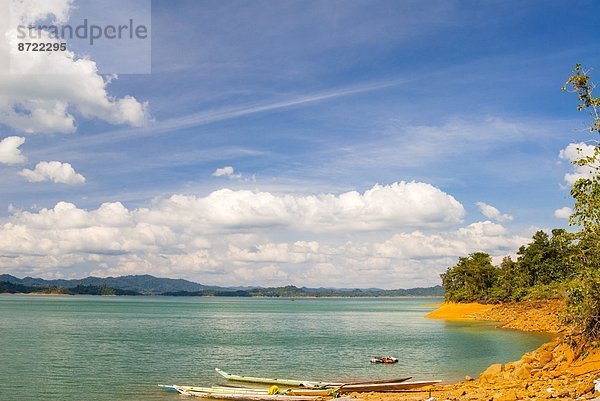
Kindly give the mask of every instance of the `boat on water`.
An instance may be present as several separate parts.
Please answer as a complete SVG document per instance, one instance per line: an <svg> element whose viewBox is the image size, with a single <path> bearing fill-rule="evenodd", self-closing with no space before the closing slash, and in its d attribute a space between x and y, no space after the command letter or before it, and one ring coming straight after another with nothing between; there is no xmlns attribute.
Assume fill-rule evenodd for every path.
<svg viewBox="0 0 600 401"><path fill-rule="evenodd" d="M251 383L272 384L294 387L317 388L337 387L342 385L345 383L333 382L313 381L293 379L264 378L247 376L237 375L228 373L216 367L215 371L224 378L230 381L235 381Z"/></svg>
<svg viewBox="0 0 600 401"><path fill-rule="evenodd" d="M250 392L245 393L235 392L221 392L214 388L203 388L173 385L161 385L161 387L171 390L174 390L183 395L212 399L244 401L316 401L323 400L325 396L313 395L296 395L285 393L287 394L274 394ZM195 391L201 389L205 391Z"/></svg>
<svg viewBox="0 0 600 401"><path fill-rule="evenodd" d="M215 394L229 394L252 395L275 395L298 396L329 397L333 397L337 395L336 389L305 389L301 388L291 389L280 389L275 385L268 388L229 387L218 386L206 387L191 386L169 385L158 385L165 389L180 392L182 391Z"/></svg>
<svg viewBox="0 0 600 401"><path fill-rule="evenodd" d="M388 389L408 381L412 377L406 377L375 381L357 382L349 382L345 383L337 382L310 381L306 380L288 379L266 378L236 375L225 372L221 369L215 368L216 372L228 380L235 381L259 384L273 384L285 386L313 389L342 388L354 389L351 391L360 391L361 388L374 388L376 389L364 391L377 391L376 388ZM412 383L421 383L419 382L409 382Z"/></svg>
<svg viewBox="0 0 600 401"><path fill-rule="evenodd" d="M391 364L398 363L399 359L394 357L388 356L377 356L379 357L375 357L370 360L370 363L374 363Z"/></svg>
<svg viewBox="0 0 600 401"><path fill-rule="evenodd" d="M416 389L441 383L441 380L430 380L428 381L403 381L376 383L349 384L341 386L337 389L338 394L357 392L355 393L370 392L388 392L409 390Z"/></svg>
<svg viewBox="0 0 600 401"><path fill-rule="evenodd" d="M371 392L387 392L411 390L433 385L440 383L440 380L420 381L409 381L412 377L406 377L387 380L361 382L337 383L288 379L264 378L236 375L230 374L219 369L215 369L219 374L228 380L267 385L271 385L270 388L260 387L256 388L221 386L206 387L173 385L158 385L165 389L175 391L181 394L205 398L229 400L264 401L274 400L299 401L317 401L339 396L341 394ZM278 385L294 387L281 390Z"/></svg>
<svg viewBox="0 0 600 401"><path fill-rule="evenodd" d="M169 390L180 392L180 390L201 392L210 393L237 394L268 394L269 390L268 388L247 388L225 387L210 387L194 386L172 385L165 385L159 384L159 387Z"/></svg>

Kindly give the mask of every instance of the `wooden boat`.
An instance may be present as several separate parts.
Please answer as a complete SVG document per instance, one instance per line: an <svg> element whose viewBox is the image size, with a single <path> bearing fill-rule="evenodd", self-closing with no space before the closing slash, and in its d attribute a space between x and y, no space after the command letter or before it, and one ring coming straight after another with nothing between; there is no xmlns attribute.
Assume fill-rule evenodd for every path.
<svg viewBox="0 0 600 401"><path fill-rule="evenodd" d="M262 378L230 374L221 370L222 369L215 368L216 372L229 381L235 381L252 383L271 384L294 387L318 388L325 387L335 387L343 385L344 383L325 382L319 381L313 381L290 379Z"/></svg>
<svg viewBox="0 0 600 401"><path fill-rule="evenodd" d="M195 391L190 389L186 389L185 386L180 386L174 385L168 387L173 389L183 395L194 396L203 398L216 399L242 401L283 401L281 400L290 401L318 401L323 399L319 396L282 395L276 395L253 393L232 393L213 391Z"/></svg>
<svg viewBox="0 0 600 401"><path fill-rule="evenodd" d="M337 388L325 389L305 389L301 388L293 389L285 389L281 390L277 388L259 388L237 387L228 387L218 386L206 387L190 386L168 385L158 385L165 389L179 392L180 389L187 391L207 393L230 394L269 395L267 394L276 395L301 396L332 397L337 395Z"/></svg>
<svg viewBox="0 0 600 401"><path fill-rule="evenodd" d="M318 389L306 388L295 388L279 389L277 394L294 395L321 396L334 396L337 392L337 387L333 387L331 388ZM229 389L236 393L236 390L247 391L253 391L268 393L271 389L261 388L235 387L213 386L210 388L217 389Z"/></svg>
<svg viewBox="0 0 600 401"><path fill-rule="evenodd" d="M298 380L292 379L276 379L252 377L229 374L217 368L215 370L222 376L228 380L235 381L264 384L273 384L285 386L306 388L313 389L350 389L343 392L391 391L401 389L417 388L425 385L438 383L440 381L424 382L405 382L412 377L406 377L386 380L348 383L339 383L315 381Z"/></svg>
<svg viewBox="0 0 600 401"><path fill-rule="evenodd" d="M395 391L408 390L423 387L440 383L440 380L431 380L429 381L414 381L412 382L408 381L380 383L347 384L339 387L337 390L340 394L344 393L359 392L380 392Z"/></svg>
<svg viewBox="0 0 600 401"><path fill-rule="evenodd" d="M165 389L179 392L180 388L186 391L191 391L211 393L236 394L268 394L269 390L268 388L246 388L224 387L210 387L192 386L170 385L158 385Z"/></svg>

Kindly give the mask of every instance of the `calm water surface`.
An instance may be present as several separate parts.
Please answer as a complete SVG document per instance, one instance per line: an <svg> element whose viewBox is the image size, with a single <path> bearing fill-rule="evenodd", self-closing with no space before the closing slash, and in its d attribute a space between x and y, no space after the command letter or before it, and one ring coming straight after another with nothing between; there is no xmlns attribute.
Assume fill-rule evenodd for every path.
<svg viewBox="0 0 600 401"><path fill-rule="evenodd" d="M545 342L551 336L496 329L488 323L453 323L423 318L437 299L271 299L65 296L49 297L0 294L0 400L180 400L181 396L160 389L155 384L216 384L221 381L213 370L216 366L233 373L259 376L335 380L390 378L409 375L417 379L437 378L451 380L477 374L492 363L514 360ZM367 361L380 353L400 357L400 363L393 365L372 365Z"/></svg>

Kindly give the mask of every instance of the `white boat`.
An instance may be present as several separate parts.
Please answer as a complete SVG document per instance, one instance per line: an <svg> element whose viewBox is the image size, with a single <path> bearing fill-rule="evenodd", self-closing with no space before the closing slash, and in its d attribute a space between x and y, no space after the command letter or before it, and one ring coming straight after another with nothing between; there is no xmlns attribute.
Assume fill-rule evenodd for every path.
<svg viewBox="0 0 600 401"><path fill-rule="evenodd" d="M220 369L215 368L216 372L229 381L235 381L251 383L272 384L285 386L314 388L327 387L337 387L343 385L344 383L327 382L290 379L264 378L230 374Z"/></svg>

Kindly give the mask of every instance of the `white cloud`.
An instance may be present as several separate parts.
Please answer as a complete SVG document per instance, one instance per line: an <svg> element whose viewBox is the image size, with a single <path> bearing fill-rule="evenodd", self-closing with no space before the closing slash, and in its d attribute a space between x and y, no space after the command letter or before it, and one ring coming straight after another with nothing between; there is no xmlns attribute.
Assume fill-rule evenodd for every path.
<svg viewBox="0 0 600 401"><path fill-rule="evenodd" d="M26 178L30 182L42 182L49 181L71 185L75 185L84 184L86 180L84 176L75 172L71 164L54 161L46 162L42 161L37 164L34 170L24 169L18 173Z"/></svg>
<svg viewBox="0 0 600 401"><path fill-rule="evenodd" d="M0 72L0 122L25 133L71 133L76 131L76 122L72 109L87 118L96 118L115 124L127 124L133 126L143 126L148 120L147 103L141 103L131 96L125 96L119 99L109 96L106 89L110 79L104 80L98 72L96 64L93 60L77 57L72 51L42 52L18 52L17 47L18 40L16 27L18 23L28 24L43 19L50 14L56 16L50 21L67 21L72 1L27 0L10 2L13 20L9 27L0 26L0 49L10 53L10 66L12 73ZM40 39L27 39L31 42L57 42L42 30Z"/></svg>
<svg viewBox="0 0 600 401"><path fill-rule="evenodd" d="M592 156L594 153L595 146L581 142L579 143L572 143L560 151L559 156L560 159L565 160L572 163L582 158ZM564 179L567 184L572 185L578 180L582 178L591 178L595 170L599 166L585 166L573 165L573 172L565 174Z"/></svg>
<svg viewBox="0 0 600 401"><path fill-rule="evenodd" d="M231 179L236 179L241 178L241 174L234 174L235 172L234 168L231 166L226 166L222 168L217 168L212 174L212 176L218 177L225 176L230 178Z"/></svg>
<svg viewBox="0 0 600 401"><path fill-rule="evenodd" d="M548 133L537 124L526 121L512 120L491 116L470 118L452 117L439 124L423 125L410 125L402 120L390 121L384 129L385 134L377 139L369 138L369 142L353 144L342 149L336 148L330 150L331 154L323 155L322 160L330 160L334 165L351 166L355 169L359 166L367 168L373 166L383 168L425 165L451 158L463 158L466 153L473 153L474 157L485 155L501 146L522 142Z"/></svg>
<svg viewBox="0 0 600 401"><path fill-rule="evenodd" d="M22 155L21 150L18 148L25 142L25 138L16 136L11 136L3 139L0 143L0 163L9 164L18 164L26 162L26 157Z"/></svg>
<svg viewBox="0 0 600 401"><path fill-rule="evenodd" d="M222 189L211 193L205 197L174 195L167 199L158 201L152 209L144 209L139 212L146 215L150 221L173 224L186 225L190 222L200 232L208 230L232 230L283 227L296 230L314 232L334 232L340 230L365 231L407 227L447 227L461 222L465 212L463 206L450 195L429 184L416 182L401 182L388 185L376 185L362 194L355 191L343 193L339 195L327 194L302 196L284 195L276 195L268 192Z"/></svg>
<svg viewBox="0 0 600 401"><path fill-rule="evenodd" d="M86 210L67 202L59 202L53 207L35 212L11 209L11 216L0 223L0 263L8 271L50 277L65 275L76 266L89 266L85 274L110 275L149 273L160 276L181 277L216 285L280 285L290 283L298 285L353 287L404 287L438 284L440 273L456 262L457 257L481 250L499 257L514 252L529 239L510 232L500 224L487 221L456 227L464 213L463 207L449 195L430 185L421 183L397 183L386 186L377 185L364 193L352 192L336 195L279 195L266 192L220 190L203 197L176 195L143 208L129 209L120 203L105 203L96 209Z"/></svg>
<svg viewBox="0 0 600 401"><path fill-rule="evenodd" d="M569 218L573 212L573 210L569 207L564 207L554 211L554 217L561 219L569 219Z"/></svg>
<svg viewBox="0 0 600 401"><path fill-rule="evenodd" d="M74 0L10 0L10 12L11 18L16 19L22 24L27 25L35 22L35 21L50 17L52 21L59 23L63 23L67 21L69 16L73 1Z"/></svg>
<svg viewBox="0 0 600 401"><path fill-rule="evenodd" d="M490 205L483 202L476 202L476 204L483 215L488 218L501 222L512 221L514 217L508 214L503 214L495 207Z"/></svg>
<svg viewBox="0 0 600 401"><path fill-rule="evenodd" d="M487 221L474 223L454 231L431 234L425 234L419 231L396 234L376 247L377 254L386 257L400 257L408 259L431 259L463 256L476 251L484 251L494 253L503 254L526 243L528 239L520 236L510 235L504 227L496 223Z"/></svg>
<svg viewBox="0 0 600 401"><path fill-rule="evenodd" d="M289 284L289 274L283 270L280 266L272 265L268 265L256 268L243 267L233 270L233 276L241 282L257 282L264 283L263 286L278 286Z"/></svg>

